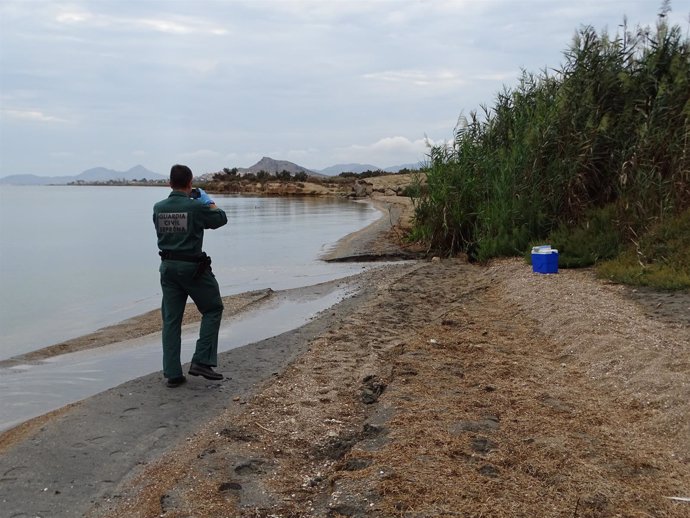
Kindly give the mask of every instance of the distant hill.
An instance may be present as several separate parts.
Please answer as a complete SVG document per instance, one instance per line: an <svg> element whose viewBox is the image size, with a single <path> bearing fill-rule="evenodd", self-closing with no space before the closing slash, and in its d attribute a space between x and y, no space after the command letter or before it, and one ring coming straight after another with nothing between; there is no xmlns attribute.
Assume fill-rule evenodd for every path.
<svg viewBox="0 0 690 518"><path fill-rule="evenodd" d="M318 171L326 175L333 176L338 175L344 172L360 173L368 171L376 171L380 170L388 172L395 173L403 169L418 169L423 165L419 163L410 163L382 168L378 166L370 164L355 163L337 164Z"/></svg>
<svg viewBox="0 0 690 518"><path fill-rule="evenodd" d="M80 181L88 183L97 182L104 182L122 180L140 180L144 178L148 180L166 180L168 177L151 171L140 165L138 165L126 171L118 171L100 167L89 169L77 175L71 176L56 176L52 177L40 176L30 174L12 175L6 177L0 178L0 184L13 185L62 185Z"/></svg>
<svg viewBox="0 0 690 518"><path fill-rule="evenodd" d="M311 175L318 175L318 173L307 168L291 162L282 160L276 160L269 157L264 157L249 168L239 168L238 172L242 175L249 173L255 174L264 171L274 175L277 173L284 171L288 171L293 175L297 173L304 172Z"/></svg>
<svg viewBox="0 0 690 518"><path fill-rule="evenodd" d="M251 173L255 174L262 171L275 175L277 172L287 171L294 175L300 172L305 172L310 175L315 176L336 176L343 172L361 173L367 171L373 171L382 170L388 172L397 172L403 169L417 169L421 167L422 163L412 163L382 168L373 164L351 163L338 164L319 170L311 170L308 168L289 161L281 160L276 160L269 157L264 157L251 167L237 169L240 175ZM210 179L216 173L208 173L201 178L203 179Z"/></svg>
<svg viewBox="0 0 690 518"><path fill-rule="evenodd" d="M391 172L396 173L403 169L417 170L423 167L424 165L421 161L416 163L410 163L388 167L382 170L387 172Z"/></svg>
<svg viewBox="0 0 690 518"><path fill-rule="evenodd" d="M361 173L367 171L375 171L381 169L377 166L369 164L353 163L347 163L345 164L337 164L326 168L319 171L323 174L331 176L339 175L339 174L344 172Z"/></svg>
<svg viewBox="0 0 690 518"><path fill-rule="evenodd" d="M0 178L0 185L57 185L66 184L74 180L74 176L47 177L30 174L18 174Z"/></svg>

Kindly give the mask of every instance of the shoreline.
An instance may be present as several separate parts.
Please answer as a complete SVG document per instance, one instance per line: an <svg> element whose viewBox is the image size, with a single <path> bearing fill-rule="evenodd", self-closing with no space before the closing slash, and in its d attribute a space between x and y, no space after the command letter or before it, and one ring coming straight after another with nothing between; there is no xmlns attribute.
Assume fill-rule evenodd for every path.
<svg viewBox="0 0 690 518"><path fill-rule="evenodd" d="M685 497L690 483L690 362L689 294L636 293L595 279L591 270L565 270L557 275L536 275L519 259L499 260L482 267L455 260L396 262L351 278L354 294L295 330L218 355L227 380L218 384L195 379L174 390L164 388L158 372L133 380L58 412L13 438L0 459L6 511L34 515L109 517L256 516L441 516L482 514L494 516L544 516L546 500L554 515L645 515L685 516L688 506L665 497ZM382 224L344 242L340 257L386 251L397 231ZM379 243L361 246L370 237Z"/></svg>
<svg viewBox="0 0 690 518"><path fill-rule="evenodd" d="M0 360L0 368L7 368L18 365L37 362L61 355L84 350L97 348L154 333L160 329L160 310L157 308L85 334L81 335L22 354ZM401 252L397 256L394 247L389 247L390 257L384 253L375 256L365 257L360 255L361 243L370 243L377 240L383 232L390 232L392 228L399 224L403 210L394 207L398 204L373 198L356 200L361 203L370 203L382 214L379 218L365 227L341 238L330 251L319 258L326 262L335 262L355 260L366 260L377 261L389 258L414 258ZM222 297L225 306L224 318L236 315L251 308L276 293L270 288L264 288ZM201 316L193 303L188 302L183 321L183 325L200 322Z"/></svg>
<svg viewBox="0 0 690 518"><path fill-rule="evenodd" d="M93 332L70 339L0 361L0 368L7 368L18 365L37 362L61 355L89 349L94 349L108 345L152 334L160 329L160 309L154 309L112 325L104 327ZM273 295L274 291L269 288L262 290L254 290L234 295L224 296L223 301L225 306L224 318L237 315ZM183 326L201 321L201 315L193 303L188 303L184 314Z"/></svg>
<svg viewBox="0 0 690 518"><path fill-rule="evenodd" d="M393 259L417 259L421 257L421 250L413 244L406 244L403 240L405 234L411 227L413 208L411 199L399 196L378 196L358 201L364 203L369 203L381 212L381 217L366 227L341 238L333 249L320 258L327 262L336 262Z"/></svg>

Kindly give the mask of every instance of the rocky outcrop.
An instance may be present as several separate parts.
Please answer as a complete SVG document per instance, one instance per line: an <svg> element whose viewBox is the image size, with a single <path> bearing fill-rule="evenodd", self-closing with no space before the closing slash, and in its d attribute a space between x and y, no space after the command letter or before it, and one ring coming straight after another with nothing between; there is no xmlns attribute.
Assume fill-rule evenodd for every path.
<svg viewBox="0 0 690 518"><path fill-rule="evenodd" d="M325 196L348 196L354 198L406 196L408 187L424 180L420 180L417 175L407 174L394 174L363 179L341 178L318 178L310 177L308 181L284 181L273 178L268 181L258 181L241 178L235 178L231 180L215 179L205 184L205 189L211 193L234 193L276 196L297 196L302 195Z"/></svg>
<svg viewBox="0 0 690 518"><path fill-rule="evenodd" d="M320 196L325 195L346 196L348 193L349 186L344 186L325 184L310 182L289 182L272 181L268 182L231 182L215 183L208 187L209 192L236 193L275 196Z"/></svg>
<svg viewBox="0 0 690 518"><path fill-rule="evenodd" d="M370 196L373 192L373 184L364 180L356 180L352 188L352 196L356 198L362 198Z"/></svg>

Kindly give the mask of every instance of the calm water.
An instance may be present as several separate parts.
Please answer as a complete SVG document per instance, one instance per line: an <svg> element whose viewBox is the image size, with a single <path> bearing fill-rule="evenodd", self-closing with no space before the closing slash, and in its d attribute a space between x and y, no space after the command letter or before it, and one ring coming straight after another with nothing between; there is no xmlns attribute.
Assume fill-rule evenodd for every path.
<svg viewBox="0 0 690 518"><path fill-rule="evenodd" d="M159 306L160 298L157 269L159 264L151 206L170 192L168 188L40 186L1 186L0 194L0 360L92 331ZM303 198L252 198L215 195L214 200L228 213L229 225L205 234L204 248L213 258L213 268L224 295L267 287L278 289L314 284L360 271L362 266L348 264L327 264L317 259L340 238L374 221L380 214L368 205L344 200Z"/></svg>

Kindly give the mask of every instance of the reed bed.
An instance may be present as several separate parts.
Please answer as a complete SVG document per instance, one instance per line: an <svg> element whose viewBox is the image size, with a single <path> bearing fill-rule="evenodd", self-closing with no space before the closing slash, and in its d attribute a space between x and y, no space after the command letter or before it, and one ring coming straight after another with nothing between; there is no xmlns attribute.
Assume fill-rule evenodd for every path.
<svg viewBox="0 0 690 518"><path fill-rule="evenodd" d="M690 209L690 42L680 26L671 26L666 22L670 5L664 2L655 28L641 27L632 30L624 23L620 34L613 36L590 27L581 28L564 54L564 62L559 69L531 73L524 70L515 88L505 88L497 95L493 107L484 106L459 119L452 142L431 148L426 187L416 200L414 238L426 242L430 250L449 255L465 252L471 260L485 261L490 258L525 254L532 244L547 240L560 249L563 266L583 266L620 255L651 229L674 220Z"/></svg>

